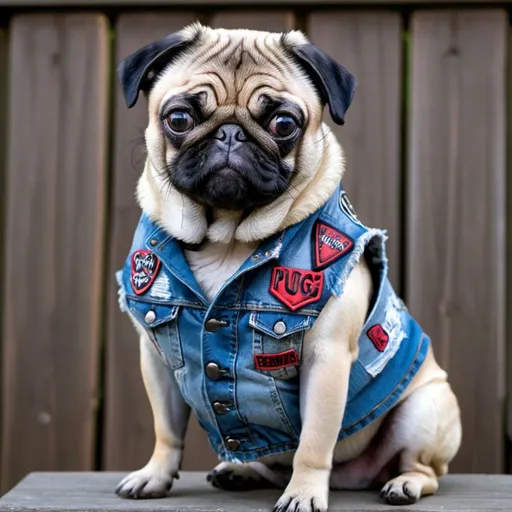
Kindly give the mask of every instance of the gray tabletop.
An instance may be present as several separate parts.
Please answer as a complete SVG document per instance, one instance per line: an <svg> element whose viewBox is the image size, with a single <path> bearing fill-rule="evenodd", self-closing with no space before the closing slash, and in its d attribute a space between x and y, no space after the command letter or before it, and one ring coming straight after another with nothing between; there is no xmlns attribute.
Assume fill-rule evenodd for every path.
<svg viewBox="0 0 512 512"><path fill-rule="evenodd" d="M183 512L270 512L279 495L278 491L225 492L213 489L206 481L204 472L184 472L175 484L169 498L153 500L125 500L118 497L112 492L124 473L32 473L0 500L0 511L32 511L58 512L69 511L78 512L109 511L146 512L150 511ZM358 512L371 511L424 511L463 512L512 511L512 475L449 475L441 479L439 492L434 496L425 498L415 505L400 507L386 505L379 500L378 492L331 492L329 510Z"/></svg>

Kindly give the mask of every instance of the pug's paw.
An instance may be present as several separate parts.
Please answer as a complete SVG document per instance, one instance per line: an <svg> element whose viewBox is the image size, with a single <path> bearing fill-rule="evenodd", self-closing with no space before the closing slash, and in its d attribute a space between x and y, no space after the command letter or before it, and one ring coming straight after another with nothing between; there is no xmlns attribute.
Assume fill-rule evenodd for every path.
<svg viewBox="0 0 512 512"><path fill-rule="evenodd" d="M405 480L399 477L388 482L383 488L380 495L389 505L409 505L417 502L421 496L421 487L413 480Z"/></svg>
<svg viewBox="0 0 512 512"><path fill-rule="evenodd" d="M128 499L149 499L166 497L168 495L173 483L174 477L167 473L161 473L153 471L149 468L144 468L128 475L119 483L115 491L118 496Z"/></svg>
<svg viewBox="0 0 512 512"><path fill-rule="evenodd" d="M306 492L302 493L291 493L285 492L278 501L274 507L273 512L326 512L328 507L327 500L325 497Z"/></svg>

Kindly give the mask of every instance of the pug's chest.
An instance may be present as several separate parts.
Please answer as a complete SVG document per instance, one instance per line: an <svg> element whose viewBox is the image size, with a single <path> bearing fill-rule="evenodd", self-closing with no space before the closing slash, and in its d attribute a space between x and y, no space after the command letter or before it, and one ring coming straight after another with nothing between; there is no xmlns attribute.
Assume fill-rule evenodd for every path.
<svg viewBox="0 0 512 512"><path fill-rule="evenodd" d="M228 244L207 243L198 251L184 251L185 256L196 281L207 300L211 302L228 279L234 274L256 249L258 243L243 243L234 241Z"/></svg>

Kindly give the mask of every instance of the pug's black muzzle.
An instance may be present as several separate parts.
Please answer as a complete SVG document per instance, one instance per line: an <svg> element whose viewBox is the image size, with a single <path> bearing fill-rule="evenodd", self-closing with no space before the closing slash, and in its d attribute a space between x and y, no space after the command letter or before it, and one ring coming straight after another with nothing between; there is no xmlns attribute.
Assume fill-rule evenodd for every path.
<svg viewBox="0 0 512 512"><path fill-rule="evenodd" d="M285 192L288 188L291 171L278 156L268 153L254 140L249 137L239 124L222 124L212 135L189 147L184 147L179 151L172 170L172 183L179 190L202 204L227 209L245 210L268 204Z"/></svg>

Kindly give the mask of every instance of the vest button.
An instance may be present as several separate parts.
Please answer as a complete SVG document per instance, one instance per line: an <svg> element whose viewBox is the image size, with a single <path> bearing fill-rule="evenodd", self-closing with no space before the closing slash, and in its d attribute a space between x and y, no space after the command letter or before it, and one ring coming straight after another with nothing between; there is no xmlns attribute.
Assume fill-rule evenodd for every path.
<svg viewBox="0 0 512 512"><path fill-rule="evenodd" d="M278 321L274 324L273 329L273 330L276 334L281 335L285 333L287 328L286 323L282 321Z"/></svg>
<svg viewBox="0 0 512 512"><path fill-rule="evenodd" d="M227 372L226 370L222 370L217 364L213 362L209 362L206 366L205 368L205 372L208 377L215 380L217 379Z"/></svg>
<svg viewBox="0 0 512 512"><path fill-rule="evenodd" d="M144 318L146 323L148 324L152 324L156 319L156 315L154 311L151 310L147 312Z"/></svg>
<svg viewBox="0 0 512 512"><path fill-rule="evenodd" d="M227 438L226 441L226 446L227 446L229 450L235 451L236 450L240 447L241 443L239 440L232 438Z"/></svg>
<svg viewBox="0 0 512 512"><path fill-rule="evenodd" d="M228 404L217 401L212 404L212 406L216 414L223 415L229 412L230 408Z"/></svg>
<svg viewBox="0 0 512 512"><path fill-rule="evenodd" d="M219 320L214 318L210 318L206 323L205 325L206 329L210 332L217 332L220 328L228 325L228 322Z"/></svg>

